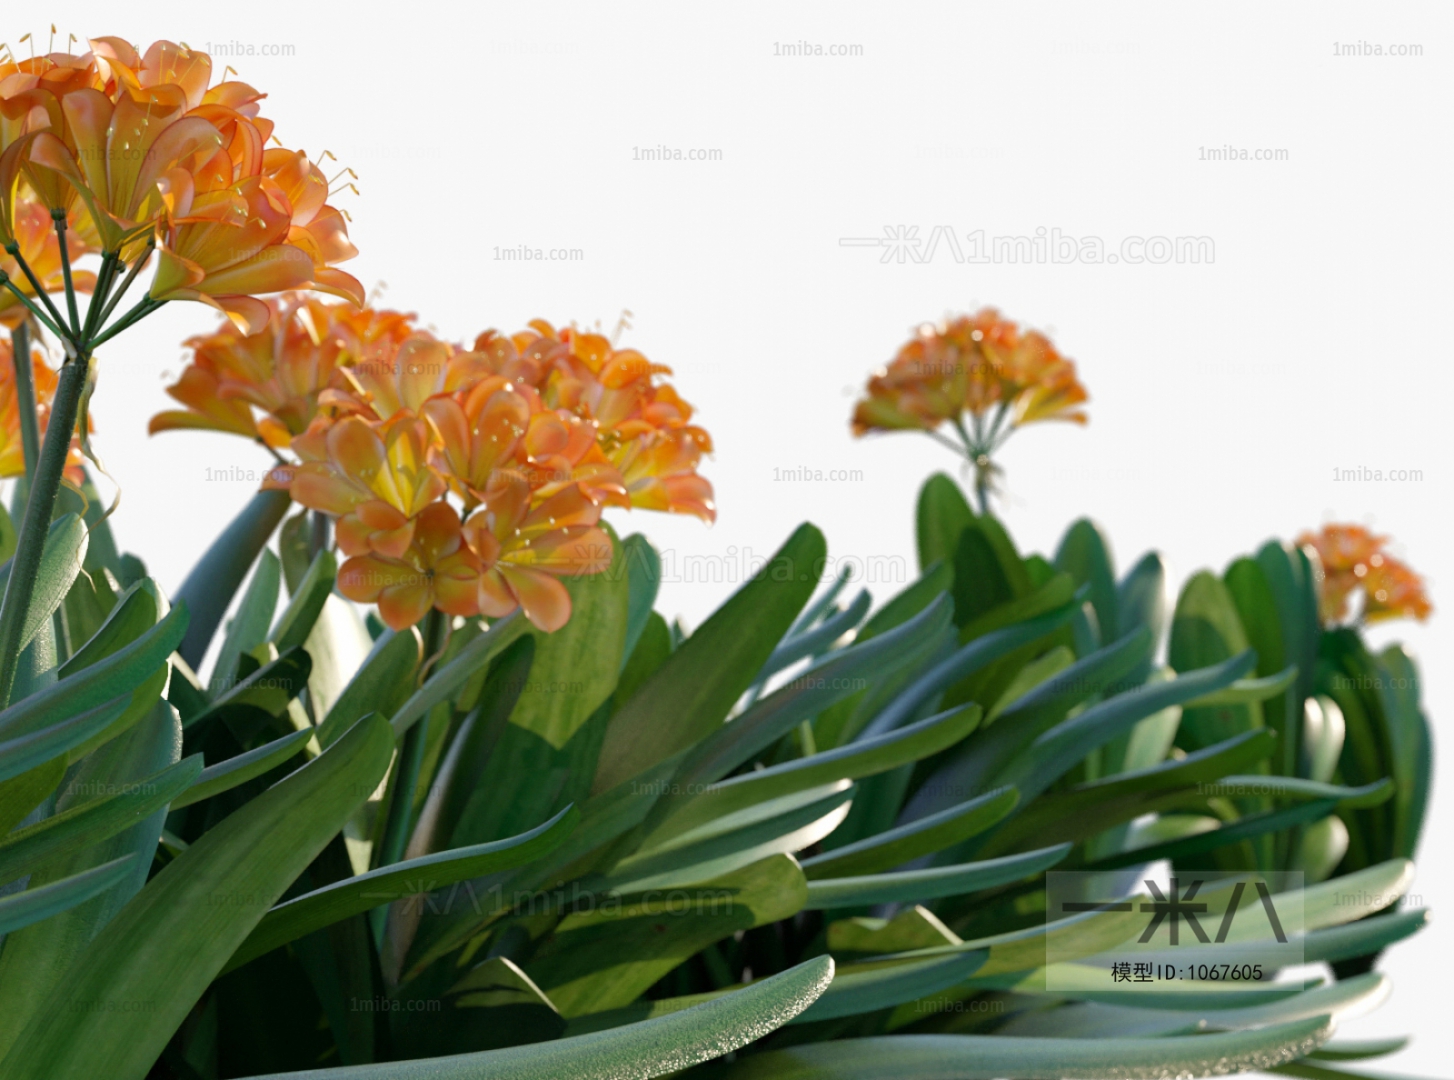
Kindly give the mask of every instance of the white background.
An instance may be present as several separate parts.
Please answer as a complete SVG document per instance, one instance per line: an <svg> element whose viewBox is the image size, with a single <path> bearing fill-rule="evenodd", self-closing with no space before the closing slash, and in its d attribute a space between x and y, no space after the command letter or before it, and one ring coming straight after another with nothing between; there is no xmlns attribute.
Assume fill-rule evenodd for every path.
<svg viewBox="0 0 1454 1080"><path fill-rule="evenodd" d="M767 554L803 519L821 526L836 557L913 556L913 503L922 479L954 459L918 435L851 440L846 423L857 388L920 322L989 304L1054 336L1092 393L1088 429L1039 424L1010 442L1005 520L1024 549L1050 552L1067 523L1089 513L1107 528L1123 569L1150 546L1169 557L1178 578L1329 520L1364 522L1396 538L1394 549L1428 577L1437 611L1429 625L1399 624L1375 637L1408 641L1423 660L1426 704L1442 748L1454 708L1449 629L1450 178L1451 18L1447 4L514 4L154 4L121 9L88 1L55 9L66 31L233 46L240 76L270 94L266 109L285 145L334 154L359 174L360 197L344 197L361 256L347 268L447 337L469 341L487 326L513 331L533 317L612 328L625 308L635 324L622 340L676 370L676 384L714 435L718 525L638 512L617 526L642 530L675 556ZM144 435L185 338L215 324L207 309L175 303L104 350L96 408L102 456L125 488L117 534L172 589L254 485L207 480L207 470L266 467L260 449L218 434ZM839 244L903 226L965 234L1098 236L1112 254L1126 237L1211 237L1214 263L958 263L945 241L926 262L879 262L883 251ZM1342 1031L1353 1038L1412 1031L1420 1038L1388 1068L1439 1076L1451 937L1440 923L1382 961L1397 986L1388 1006ZM1450 905L1448 770L1443 765L1415 892L1436 910ZM727 594L727 583L667 584L660 607L695 626ZM1334 469L1420 469L1418 482L1334 482ZM1418 45L1419 56L1334 56L1334 42ZM1283 161L1204 161L1200 148L1287 151ZM721 151L718 161L640 161L633 148ZM505 261L495 249L581 249L580 260ZM858 470L857 481L786 482L777 469ZM789 57L774 52L799 42L857 48L858 55ZM33 28L7 21L9 41Z"/></svg>

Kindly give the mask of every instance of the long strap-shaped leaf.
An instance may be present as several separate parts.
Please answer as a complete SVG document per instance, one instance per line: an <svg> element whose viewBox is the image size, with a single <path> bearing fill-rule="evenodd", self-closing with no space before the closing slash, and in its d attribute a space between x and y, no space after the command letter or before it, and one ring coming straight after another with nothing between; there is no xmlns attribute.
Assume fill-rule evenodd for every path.
<svg viewBox="0 0 1454 1080"><path fill-rule="evenodd" d="M1123 1038L1079 1039L958 1035L902 1035L823 1042L744 1057L721 1073L721 1080L902 1080L992 1080L1006 1076L1029 1080L1106 1080L1110 1078L1157 1080L1270 1068L1299 1058L1324 1043L1334 1029L1328 1017L1233 1033L1149 1039Z"/></svg>
<svg viewBox="0 0 1454 1080"><path fill-rule="evenodd" d="M73 718L64 720L49 727L8 740L0 743L0 782L16 777L87 742L106 728L126 711L129 701L124 698L119 698Z"/></svg>
<svg viewBox="0 0 1454 1080"><path fill-rule="evenodd" d="M1038 873L1058 863L1070 852L1072 845L1067 843L1018 855L966 864L859 877L809 881L807 910L925 900L986 889Z"/></svg>
<svg viewBox="0 0 1454 1080"><path fill-rule="evenodd" d="M450 850L386 866L299 896L269 911L224 968L224 972L235 969L250 960L313 931L387 903L528 862L552 850L572 832L580 816L572 805L535 829L518 836L461 849Z"/></svg>
<svg viewBox="0 0 1454 1080"><path fill-rule="evenodd" d="M105 658L23 699L0 713L0 738L11 738L63 718L72 717L133 692L166 661L181 640L188 618L185 606L180 604L143 635Z"/></svg>
<svg viewBox="0 0 1454 1080"><path fill-rule="evenodd" d="M406 731L435 705L450 698L465 682L497 654L530 628L518 612L494 623L489 630L466 646L454 659L432 675L400 708L391 721L396 737L401 738Z"/></svg>
<svg viewBox="0 0 1454 1080"><path fill-rule="evenodd" d="M12 881L31 871L47 860L99 843L128 828L170 802L193 782L201 771L201 758L194 755L118 792L88 801L5 837L0 843L0 883Z"/></svg>
<svg viewBox="0 0 1454 1080"><path fill-rule="evenodd" d="M83 903L116 884L129 870L135 857L128 855L124 857L39 888L0 898L0 934L7 934Z"/></svg>
<svg viewBox="0 0 1454 1080"><path fill-rule="evenodd" d="M171 809L179 809L228 790L267 772L299 752L313 735L313 729L304 729L279 738L254 749L227 759L200 772L190 786L171 802Z"/></svg>
<svg viewBox="0 0 1454 1080"><path fill-rule="evenodd" d="M638 1023L551 1042L449 1057L258 1076L249 1080L566 1080L643 1080L675 1072L724 1055L774 1031L813 1003L831 983L834 968L831 958L820 957L730 994L672 1014Z"/></svg>
<svg viewBox="0 0 1454 1080"><path fill-rule="evenodd" d="M97 936L85 956L47 996L0 1066L6 1080L50 1080L55 1077L107 1076L111 1080L142 1080L189 1011L258 921L331 839L386 772L395 744L386 722L375 715L361 721L325 753L234 812L161 870ZM67 1006L77 1001L89 1003L83 1012ZM146 1024L136 1024L137 1013L146 1015Z"/></svg>

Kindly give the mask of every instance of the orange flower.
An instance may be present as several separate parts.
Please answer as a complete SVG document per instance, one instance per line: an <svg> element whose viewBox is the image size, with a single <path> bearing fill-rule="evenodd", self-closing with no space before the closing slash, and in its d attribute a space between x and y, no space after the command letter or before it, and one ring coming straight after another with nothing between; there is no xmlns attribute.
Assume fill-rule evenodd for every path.
<svg viewBox="0 0 1454 1080"><path fill-rule="evenodd" d="M299 153L265 147L274 125L257 114L262 94L241 82L211 83L211 59L204 53L161 40L142 53L118 38L101 38L81 57L58 54L0 68L0 190L7 199L15 178L23 173L46 208L68 209L79 199L78 231L104 250L129 261L140 256L148 236L160 247L157 271L148 295L154 300L191 299L225 311L239 326L256 333L266 325L270 311L255 295L305 286L363 303L360 283L333 265L355 255L339 212L327 204L328 185L320 170ZM0 204L1 230L11 229L12 207Z"/></svg>
<svg viewBox="0 0 1454 1080"><path fill-rule="evenodd" d="M980 421L996 407L1006 413L1010 430L1038 420L1059 419L1085 424L1087 415L1076 407L1088 400L1085 390L1078 380L1073 362L1061 356L1047 338L1035 331L1024 331L988 307L972 316L962 316L938 327L925 327L901 349L893 361L869 380L867 397L857 405L852 422L856 436L875 430L935 429L944 422L957 422L964 413ZM988 454L994 444L974 448Z"/></svg>
<svg viewBox="0 0 1454 1080"><path fill-rule="evenodd" d="M267 324L259 333L245 334L229 322L211 334L188 340L194 356L169 394L189 410L162 412L151 419L149 432L187 428L217 430L261 438L276 450L287 449L292 438L305 432L319 411L320 400L339 379L339 371L345 364L370 364L373 358L409 335L408 315L327 303L297 292L265 301L270 314ZM253 408L263 415L254 419Z"/></svg>
<svg viewBox="0 0 1454 1080"><path fill-rule="evenodd" d="M47 292L60 292L64 286L59 239L48 210L30 198L23 198L15 205L13 234L20 258L26 263ZM28 317L28 309L7 289L0 289L0 325L13 329ZM35 292L16 259L0 251L0 269L27 296L35 297ZM73 285L77 292L90 292L95 282L95 275L91 271L75 269L72 274ZM68 255L73 263L87 252L85 246L74 231L67 231L66 238Z"/></svg>
<svg viewBox="0 0 1454 1080"><path fill-rule="evenodd" d="M1361 619L1370 623L1404 616L1424 621L1432 611L1419 575L1383 550L1389 538L1375 535L1362 526L1347 524L1328 524L1316 533L1307 532L1298 537L1297 544L1311 546L1317 554L1322 573L1320 581L1320 613L1327 624L1335 624L1346 618L1354 593L1362 592Z"/></svg>
<svg viewBox="0 0 1454 1080"><path fill-rule="evenodd" d="M670 368L652 363L637 350L616 350L605 336L568 329L558 332L544 320L534 320L528 329L508 339L488 330L475 342L475 349L499 375L536 387L547 407L593 425L602 463L612 466L624 481L625 501L642 508L689 513L709 522L716 519L711 483L695 472L703 453L711 452L711 439L705 430L690 423L693 410L670 385L657 382L657 376L670 374ZM614 484L616 478L607 476L607 486Z"/></svg>
<svg viewBox="0 0 1454 1080"><path fill-rule="evenodd" d="M330 426L316 427L292 442L305 461L292 472L289 488L294 499L303 505L338 516L337 539L339 548L350 557L371 552L392 559L403 558L413 539L415 518L430 504L444 497L446 484L428 462L427 431L422 423L407 421L376 429L356 417L348 417Z"/></svg>
<svg viewBox="0 0 1454 1080"><path fill-rule="evenodd" d="M576 486L567 487L532 507L530 483L522 474L501 470L493 474L481 508L464 523L465 540L479 558L482 570L478 585L478 610L487 617L500 617L519 607L533 624L548 632L561 628L570 618L570 597L558 577L602 573L610 564L613 550L609 536L596 526L601 509Z"/></svg>
<svg viewBox="0 0 1454 1080"><path fill-rule="evenodd" d="M447 503L435 502L424 508L415 520L412 540L400 559L385 558L372 554L351 557L339 571L338 588L345 597L363 603L376 603L382 620L394 630L402 630L419 622L432 607L451 615L468 616L476 615L480 562L464 543L459 515Z"/></svg>

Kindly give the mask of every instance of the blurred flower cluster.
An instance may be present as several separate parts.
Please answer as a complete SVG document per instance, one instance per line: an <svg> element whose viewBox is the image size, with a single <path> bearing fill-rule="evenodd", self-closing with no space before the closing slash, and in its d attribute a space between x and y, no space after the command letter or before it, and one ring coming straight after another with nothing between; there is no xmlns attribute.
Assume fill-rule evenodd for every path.
<svg viewBox="0 0 1454 1080"><path fill-rule="evenodd" d="M1432 610L1421 577L1409 566L1384 551L1389 538L1375 535L1362 526L1351 524L1328 524L1316 533L1308 532L1298 537L1297 544L1312 546L1321 562L1320 613L1325 623L1331 625L1346 621L1355 594L1360 598L1358 617L1368 623L1403 617L1426 620Z"/></svg>
<svg viewBox="0 0 1454 1080"><path fill-rule="evenodd" d="M921 430L965 456L975 469L982 506L986 507L991 478L997 473L992 456L1018 427L1038 421L1059 419L1084 424L1088 417L1080 407L1088 397L1077 376L1074 362L1062 356L1045 335L1021 328L987 307L972 316L961 316L939 325L926 325L901 347L893 360L869 379L866 395L856 406L851 423L855 436L875 431ZM938 429L947 424L958 441L945 437Z"/></svg>
<svg viewBox="0 0 1454 1080"><path fill-rule="evenodd" d="M415 326L413 316L289 294L268 303L269 318L258 333L247 334L230 325L188 342L193 357L169 393L187 408L154 416L150 431L198 427L249 436L267 445L280 461L263 486L288 490L295 502L336 518L335 541L347 560L339 572L338 589L353 600L377 604L382 620L397 629L415 624L432 608L454 615L500 617L518 608L540 629L556 630L570 618L570 598L559 578L602 572L612 560L611 541L598 524L605 506L638 507L715 518L712 485L695 471L711 444L706 431L691 423L693 410L660 377L670 372L633 350L616 350L606 337L537 321L513 336L487 330L466 350Z"/></svg>
<svg viewBox="0 0 1454 1080"><path fill-rule="evenodd" d="M64 233L70 258L92 250L104 257L98 276L74 283L74 288L108 294L122 265L138 266L155 247L158 265L146 302L191 299L219 308L244 327L262 329L269 309L253 295L307 286L362 302L360 283L333 265L355 255L341 211L328 204L330 182L306 154L276 145L272 122L259 115L263 94L239 80L212 83L212 63L207 54L169 41L157 41L143 52L117 37L90 40L88 52L0 58L0 237L10 258L6 274L29 267L14 283L29 295L60 290L59 241L45 232ZM8 304L0 318L15 316Z"/></svg>

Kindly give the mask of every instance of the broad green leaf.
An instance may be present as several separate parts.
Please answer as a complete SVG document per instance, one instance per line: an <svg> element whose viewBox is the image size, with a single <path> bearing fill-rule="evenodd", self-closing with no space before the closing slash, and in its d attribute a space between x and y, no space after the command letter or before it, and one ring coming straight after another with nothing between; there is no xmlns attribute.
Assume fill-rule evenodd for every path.
<svg viewBox="0 0 1454 1080"><path fill-rule="evenodd" d="M1035 591L1027 570L1003 526L992 515L974 516L960 533L956 545L950 553L954 575L953 593L956 605L956 625L966 629L1000 608Z"/></svg>
<svg viewBox="0 0 1454 1080"><path fill-rule="evenodd" d="M47 798L59 785L68 767L64 757L57 757L21 775L6 781L0 781L0 830L8 833Z"/></svg>
<svg viewBox="0 0 1454 1080"><path fill-rule="evenodd" d="M1002 820L1018 804L1018 792L1013 788L1000 788L947 809L846 846L836 848L800 861L808 880L835 877L839 878L878 873L948 848L982 832Z"/></svg>
<svg viewBox="0 0 1454 1080"><path fill-rule="evenodd" d="M2 1064L8 1080L40 1080L44 1077L104 1075L119 1080L141 1080L200 996L272 904L320 851L386 771L394 743L386 723L377 717L362 721L328 751L224 819L162 869L117 917L107 924L65 983L52 990ZM98 1003L95 1010L79 1015L64 1004L76 1000ZM146 1012L148 1024L135 1024L136 1011Z"/></svg>
<svg viewBox="0 0 1454 1080"><path fill-rule="evenodd" d="M280 561L269 549L263 549L238 607L227 625L212 676L208 681L206 690L215 697L225 695L239 683L238 661L243 654L252 652L267 639L278 600L281 581Z"/></svg>
<svg viewBox="0 0 1454 1080"><path fill-rule="evenodd" d="M1168 664L1180 673L1210 668L1237 656L1247 656L1245 671L1255 668L1256 655L1249 651L1249 643L1230 593L1222 581L1204 570L1193 576L1183 588L1173 620L1168 650ZM1255 727L1263 726L1262 710L1257 702L1184 709L1176 744L1189 751L1200 749ZM1208 690L1222 689L1223 683Z"/></svg>
<svg viewBox="0 0 1454 1080"><path fill-rule="evenodd" d="M958 546L960 535L975 516L957 483L944 473L937 473L924 483L919 495L917 505L917 548L920 571L925 574L935 562L950 567Z"/></svg>
<svg viewBox="0 0 1454 1080"><path fill-rule="evenodd" d="M201 771L201 759L194 757L168 767L138 783L118 785L119 790L105 793L4 837L0 842L0 883L12 881L30 872L47 860L96 844L134 825L157 809L170 803L197 778Z"/></svg>
<svg viewBox="0 0 1454 1080"><path fill-rule="evenodd" d="M1388 778L1356 788L1291 777L1234 774L1220 778L1217 787L1225 789L1222 794L1241 794L1244 788L1247 794L1295 799L1335 800L1339 805L1351 808L1359 808L1381 804L1394 795L1394 782Z"/></svg>
<svg viewBox="0 0 1454 1080"><path fill-rule="evenodd" d="M1118 623L1118 602L1115 576L1108 542L1102 530L1091 519L1081 518L1065 532L1055 556L1055 565L1058 570L1069 573L1077 586L1089 586L1089 599L1094 608L1102 640L1106 642L1117 640L1121 635Z"/></svg>
<svg viewBox="0 0 1454 1080"><path fill-rule="evenodd" d="M620 543L622 562L629 580L629 599L623 653L623 658L630 658L653 612L661 578L661 557L642 534L631 534Z"/></svg>
<svg viewBox="0 0 1454 1080"><path fill-rule="evenodd" d="M10 738L62 717L74 717L133 692L164 663L182 638L188 618L185 606L179 604L143 635L111 654L0 711L0 739Z"/></svg>
<svg viewBox="0 0 1454 1080"><path fill-rule="evenodd" d="M303 750L313 733L310 729L294 732L254 749L235 756L199 772L192 782L171 801L171 809L175 810L204 800L266 773Z"/></svg>
<svg viewBox="0 0 1454 1080"><path fill-rule="evenodd" d="M1363 1060L1395 1053L1405 1048L1410 1043L1407 1036L1389 1038L1360 1040L1334 1040L1324 1044L1321 1048L1309 1055L1313 1059L1331 1061Z"/></svg>
<svg viewBox="0 0 1454 1080"><path fill-rule="evenodd" d="M1160 642L1165 630L1171 605L1167 592L1167 567L1158 552L1147 552L1117 585L1117 625L1123 637L1142 627L1148 631L1153 642ZM1141 665L1131 671L1117 688L1121 689L1144 682L1151 671L1154 655L1149 651Z"/></svg>
<svg viewBox="0 0 1454 1080"><path fill-rule="evenodd" d="M563 919L524 968L566 1017L620 1007L632 1001L657 980L708 945L740 931L786 918L803 908L806 884L796 863L789 855L776 855L725 876L668 891L648 892L632 898L608 898L591 909L577 911ZM513 898L514 907L558 902L563 899L536 894Z"/></svg>
<svg viewBox="0 0 1454 1080"><path fill-rule="evenodd" d="M1042 735L1004 768L998 779L1020 789L1024 805L1045 790L1049 785L1093 749L1128 730L1138 722L1169 706L1178 705L1230 684L1249 670L1255 659L1249 651L1216 665L1181 675L1170 681L1148 685L1127 691L1091 706Z"/></svg>
<svg viewBox="0 0 1454 1080"><path fill-rule="evenodd" d="M987 952L979 950L915 963L890 965L869 963L838 968L832 985L816 1002L790 1023L813 1022L863 1014L893 1007L957 985L974 974L987 960Z"/></svg>
<svg viewBox="0 0 1454 1080"><path fill-rule="evenodd" d="M1296 667L1300 673L1293 700L1300 701L1311 695L1322 630L1318 606L1317 570L1312 566L1306 550L1269 540L1256 554L1256 561L1263 571L1271 591L1278 614L1278 623L1283 635L1283 653L1286 665Z"/></svg>
<svg viewBox="0 0 1454 1080"><path fill-rule="evenodd" d="M0 898L0 934L7 934L73 908L114 886L130 871L135 856L128 856L43 886Z"/></svg>
<svg viewBox="0 0 1454 1080"><path fill-rule="evenodd" d="M415 690L415 674L421 662L422 642L417 631L412 628L402 632L387 631L375 641L367 659L336 700L316 730L321 746L326 748L354 723L369 712L376 711L385 716L392 715ZM469 671L462 673L468 679Z"/></svg>
<svg viewBox="0 0 1454 1080"><path fill-rule="evenodd" d="M1065 719L1072 708L1122 679L1149 654L1152 644L1149 631L1139 630L1077 662L1022 696L1006 709L993 725L950 755L913 795L900 820L913 820L942 811L999 784L999 771L1038 737Z"/></svg>
<svg viewBox="0 0 1454 1080"><path fill-rule="evenodd" d="M854 692L858 682L865 682L914 653L922 636L934 634L947 627L953 610L949 599L941 595L908 621L863 643L854 645L830 655L702 740L688 755L676 777L676 785L685 792L715 782L775 743L802 721ZM659 815L663 815L684 796L671 796L663 800Z"/></svg>
<svg viewBox="0 0 1454 1080"><path fill-rule="evenodd" d="M288 704L306 688L312 660L301 647L295 646L240 680L220 688L211 706L203 712L189 719L185 726L190 729L241 713L247 718L234 726L234 732L243 742L255 732L260 718L281 717L287 710Z"/></svg>
<svg viewBox="0 0 1454 1080"><path fill-rule="evenodd" d="M592 789L594 794L606 791L650 766L697 743L720 724L740 696L751 685L775 647L809 599L827 552L821 533L811 525L801 526L758 574L745 584L670 656L639 692L616 713L607 731Z"/></svg>
<svg viewBox="0 0 1454 1080"><path fill-rule="evenodd" d="M899 911L892 919L859 916L833 921L826 928L826 945L831 954L845 961L852 959L872 959L877 955L906 952L961 944L962 940L925 907L915 905Z"/></svg>
<svg viewBox="0 0 1454 1080"><path fill-rule="evenodd" d="M157 586L149 578L126 589L111 610L102 626L59 668L59 678L64 679L109 656L136 640L153 627L167 613L168 607Z"/></svg>
<svg viewBox="0 0 1454 1080"><path fill-rule="evenodd" d="M1278 697L1296 681L1297 671L1293 668L1287 668L1275 674L1253 679L1239 679L1227 687L1186 704L1187 709L1243 704L1250 702L1264 702Z"/></svg>
<svg viewBox="0 0 1454 1080"><path fill-rule="evenodd" d="M118 699L46 728L0 742L0 782L18 777L80 746L110 727L127 709L128 699Z"/></svg>
<svg viewBox="0 0 1454 1080"><path fill-rule="evenodd" d="M179 607L184 603L194 613L179 651L193 669L198 668L217 628L248 571L292 503L287 491L258 491L218 537L189 574L174 597Z"/></svg>
<svg viewBox="0 0 1454 1080"><path fill-rule="evenodd" d="M823 622L798 634L785 637L769 657L759 674L759 679L764 680L802 659L814 656L826 650L842 636L855 628L861 622L871 606L872 596L863 589L848 607L825 618Z"/></svg>
<svg viewBox="0 0 1454 1080"><path fill-rule="evenodd" d="M1134 1077L1138 1080L1171 1080L1178 1077L1268 1068L1305 1055L1326 1040L1334 1029L1326 1016L1248 1031L1152 1039L1122 1038L1042 1038L987 1035L928 1035L857 1038L797 1046L743 1057L721 1073L722 1080L894 1080L987 1080L1009 1076L1029 1080L1075 1080L1079 1078Z"/></svg>
<svg viewBox="0 0 1454 1080"><path fill-rule="evenodd" d="M94 948L96 939L146 884L167 812L163 806L111 836L49 859L30 879L31 888L65 878L127 855L135 856L128 870L114 886L86 902L9 937L0 956L0 1056L7 1052L53 996L59 997ZM140 723L85 758L70 774L56 799L55 810L62 815L108 792L143 784L162 770L177 763L181 752L181 727L175 713L165 702L154 701L148 714ZM72 1023L84 1023L83 1017L72 1016ZM0 1074L11 1075L2 1063Z"/></svg>
<svg viewBox="0 0 1454 1080"><path fill-rule="evenodd" d="M1399 644L1387 646L1375 659L1382 677L1379 687L1390 743L1392 772L1396 783L1394 836L1392 842L1393 854L1412 858L1417 849L1424 822L1431 787L1433 750L1429 724L1420 704L1420 676L1412 658Z"/></svg>
<svg viewBox="0 0 1454 1080"><path fill-rule="evenodd" d="M322 719L328 715L367 661L374 644L355 605L336 594L327 594L319 614L302 646L312 661L308 679L308 703L311 716Z"/></svg>
<svg viewBox="0 0 1454 1080"><path fill-rule="evenodd" d="M54 612L59 608L80 572L87 549L88 536L85 524L76 514L66 514L51 523L36 573L33 595L23 623L17 647L23 649L33 640L41 626L49 623ZM11 563L7 562L0 570L0 593L8 581Z"/></svg>
<svg viewBox="0 0 1454 1080"><path fill-rule="evenodd" d="M685 804L647 839L647 843L664 841L710 821L767 800L842 779L855 779L882 773L931 756L959 742L977 727L982 714L978 705L966 705L926 719L915 724L822 753L713 783Z"/></svg>
<svg viewBox="0 0 1454 1080"><path fill-rule="evenodd" d="M337 560L331 550L323 549L315 556L306 574L267 637L275 644L280 654L291 647L304 645L322 613L325 603L333 588L337 573Z"/></svg>
<svg viewBox="0 0 1454 1080"><path fill-rule="evenodd" d="M1100 870L1117 868L1151 862L1160 859L1184 859L1211 851L1229 844L1274 833L1320 820L1330 813L1335 805L1333 800L1324 799L1301 803L1287 808L1244 816L1220 827L1125 851L1095 860L1086 865L1086 869Z"/></svg>
<svg viewBox="0 0 1454 1080"><path fill-rule="evenodd" d="M1012 856L958 865L847 878L817 879L808 881L807 909L821 909L904 902L915 902L982 890L1037 874L1063 860L1071 849L1070 843Z"/></svg>
<svg viewBox="0 0 1454 1080"><path fill-rule="evenodd" d="M863 739L886 733L905 723L927 701L1020 647L1040 641L1067 623L1075 614L1075 606L1068 604L1050 612L987 634L962 646L952 655L921 676L863 729L858 738Z"/></svg>
<svg viewBox="0 0 1454 1080"><path fill-rule="evenodd" d="M426 1060L312 1071L310 1080L562 1080L622 1080L670 1075L725 1054L769 1034L808 1007L829 986L834 972L830 958L819 957L703 1004L649 1020L546 1043ZM298 1074L278 1073L249 1080L283 1080Z"/></svg>
<svg viewBox="0 0 1454 1080"><path fill-rule="evenodd" d="M1343 925L1322 927L1303 935L1301 942L1305 963L1325 962L1330 963L1375 953L1422 930L1430 922L1430 914L1425 908L1364 918Z"/></svg>
<svg viewBox="0 0 1454 1080"><path fill-rule="evenodd" d="M618 862L603 881L592 883L595 891L624 895L652 889L660 890L719 876L773 855L793 853L819 842L842 823L855 790L849 782L842 780L762 801L734 813L725 814L677 837L664 847L644 849Z"/></svg>
<svg viewBox="0 0 1454 1080"><path fill-rule="evenodd" d="M1288 654L1288 634L1283 628L1278 604L1263 567L1257 560L1243 557L1236 560L1228 567L1223 579L1249 643L1258 655L1257 674L1264 680L1280 673L1288 676L1288 685L1295 684L1298 674L1296 663ZM1282 760L1275 772L1290 773L1295 757L1299 732L1288 727L1301 718L1288 694L1272 693L1264 701L1262 708L1265 721L1279 736ZM1235 699L1211 704L1240 704Z"/></svg>
<svg viewBox="0 0 1454 1080"><path fill-rule="evenodd" d="M1022 843L1082 839L1147 813L1206 804L1206 796L1197 791L1200 784L1212 783L1228 773L1266 759L1275 746L1275 737L1270 730L1262 729L1231 738L1222 743L1146 769L1116 775L1064 791L1042 795L1003 826L986 847L987 851L1009 850Z"/></svg>
<svg viewBox="0 0 1454 1080"><path fill-rule="evenodd" d="M554 849L575 827L580 815L571 807L529 832L500 841L442 852L389 865L296 897L268 911L222 970L228 972L263 954L315 930L401 898L431 892L480 875L525 863Z"/></svg>
<svg viewBox="0 0 1454 1080"><path fill-rule="evenodd" d="M489 630L471 642L451 661L432 674L395 712L390 722L398 739L435 705L450 699L476 672L508 645L531 628L528 623L518 611L490 625Z"/></svg>

